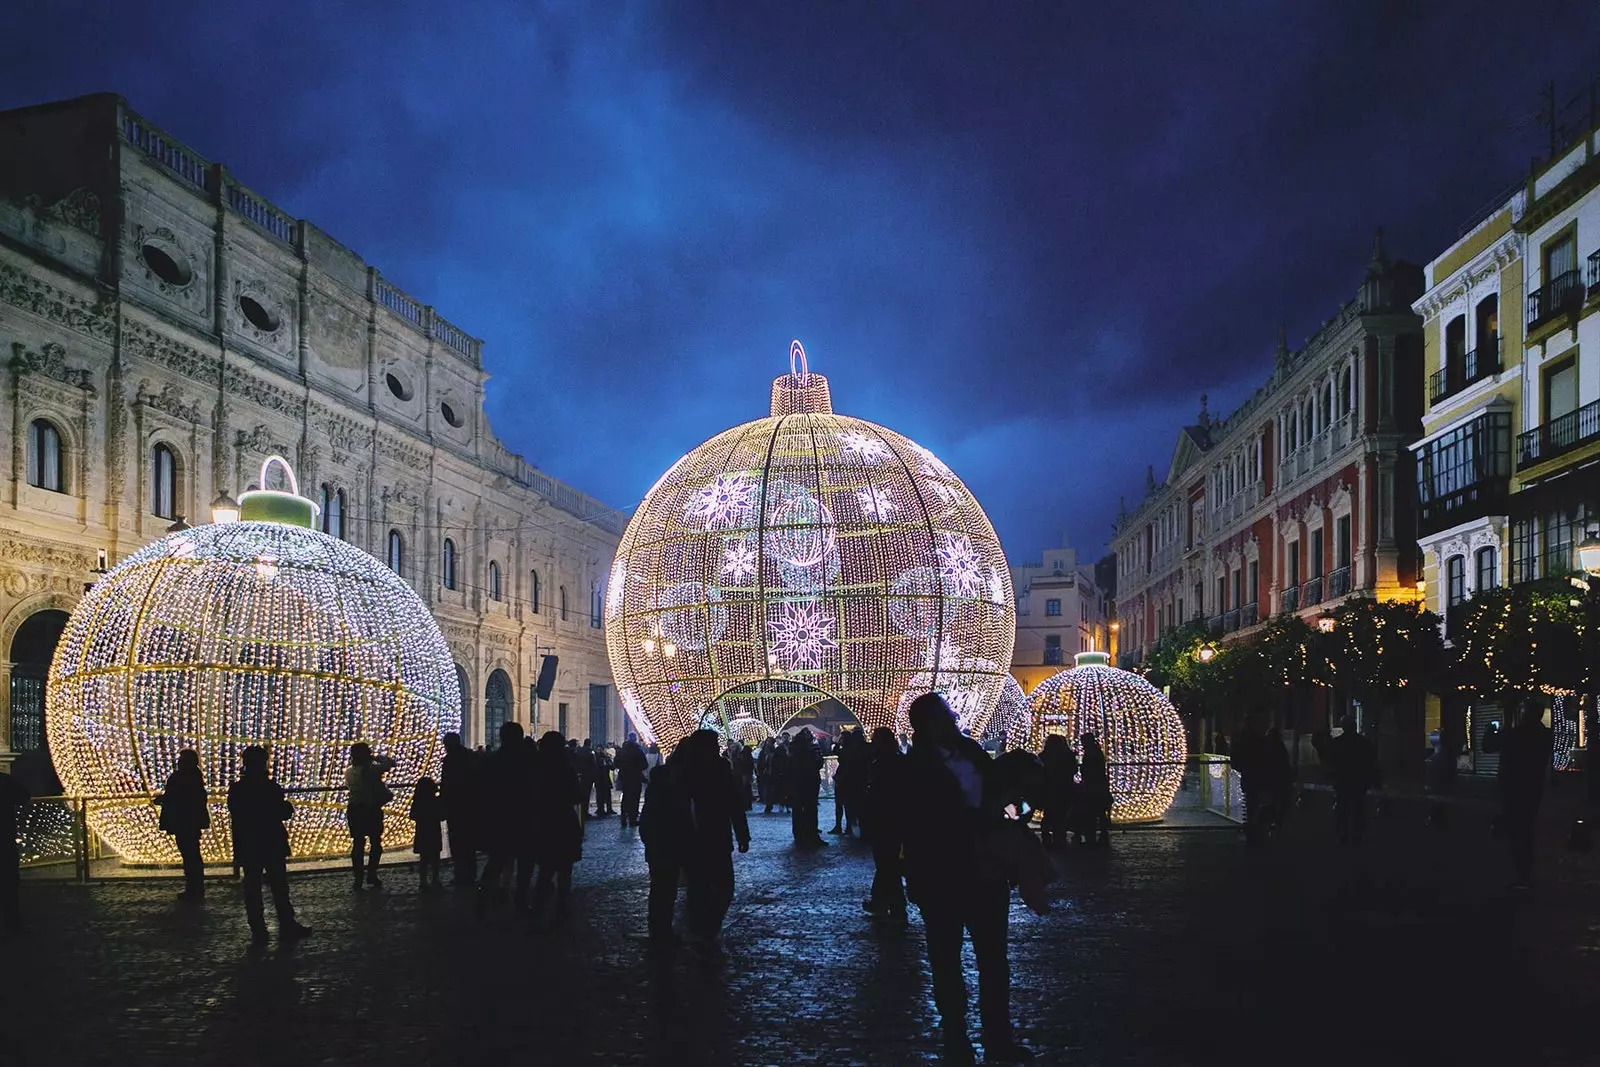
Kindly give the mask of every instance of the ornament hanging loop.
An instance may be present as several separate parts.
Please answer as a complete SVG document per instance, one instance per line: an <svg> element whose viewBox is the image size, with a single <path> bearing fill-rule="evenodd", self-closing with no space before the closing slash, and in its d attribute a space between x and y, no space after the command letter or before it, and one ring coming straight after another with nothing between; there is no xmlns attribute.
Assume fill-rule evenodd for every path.
<svg viewBox="0 0 1600 1067"><path fill-rule="evenodd" d="M281 467L289 486L289 492L294 495L299 496L299 490L295 474L291 466L284 457L275 454L267 457L263 462L260 471L258 484L262 490L266 490L268 483L268 470L275 463Z"/></svg>
<svg viewBox="0 0 1600 1067"><path fill-rule="evenodd" d="M802 344L796 339L791 341L790 356L791 367L790 374L791 378L796 379L801 387L809 385L810 377L806 354Z"/></svg>

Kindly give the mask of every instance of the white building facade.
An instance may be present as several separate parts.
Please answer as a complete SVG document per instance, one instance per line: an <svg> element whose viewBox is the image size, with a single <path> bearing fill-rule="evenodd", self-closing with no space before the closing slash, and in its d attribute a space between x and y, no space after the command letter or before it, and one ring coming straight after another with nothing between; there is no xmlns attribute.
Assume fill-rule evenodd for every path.
<svg viewBox="0 0 1600 1067"><path fill-rule="evenodd" d="M0 174L0 344L8 360L0 431L13 456L0 521L0 762L48 769L42 718L45 672L62 624L98 571L119 561L179 520L207 521L214 498L247 490L265 455L282 454L295 464L303 492L322 503L324 529L388 562L411 583L435 614L459 668L467 742L490 743L503 720L618 740L623 729L600 630L602 584L625 517L531 466L496 439L485 418L481 343L402 290L313 225L288 216L109 94L0 113L0 157L17 163ZM534 691L543 655L560 658L551 699L539 703Z"/></svg>
<svg viewBox="0 0 1600 1067"><path fill-rule="evenodd" d="M1077 651L1110 650L1110 597L1097 586L1093 563L1079 564L1075 548L1064 547L1045 551L1042 562L1010 567L1017 603L1017 637L1013 658L1014 666L1071 666Z"/></svg>

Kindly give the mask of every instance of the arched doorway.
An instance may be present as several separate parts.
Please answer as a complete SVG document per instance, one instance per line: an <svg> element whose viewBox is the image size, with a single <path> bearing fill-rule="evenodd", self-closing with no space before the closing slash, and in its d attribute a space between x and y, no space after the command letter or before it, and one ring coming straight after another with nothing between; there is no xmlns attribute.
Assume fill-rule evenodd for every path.
<svg viewBox="0 0 1600 1067"><path fill-rule="evenodd" d="M496 748L499 742L501 726L512 719L510 678L504 670L496 669L489 676L486 688L484 710L484 744L487 749Z"/></svg>
<svg viewBox="0 0 1600 1067"><path fill-rule="evenodd" d="M455 670L461 716L462 741L465 746L471 747L473 743L471 732L471 704L468 676L464 668L456 663Z"/></svg>
<svg viewBox="0 0 1600 1067"><path fill-rule="evenodd" d="M52 658L69 616L65 611L51 609L36 612L24 621L12 639L9 655L12 664L10 682L10 747L17 754L11 772L35 795L55 795L62 790L50 758L45 723L46 685Z"/></svg>

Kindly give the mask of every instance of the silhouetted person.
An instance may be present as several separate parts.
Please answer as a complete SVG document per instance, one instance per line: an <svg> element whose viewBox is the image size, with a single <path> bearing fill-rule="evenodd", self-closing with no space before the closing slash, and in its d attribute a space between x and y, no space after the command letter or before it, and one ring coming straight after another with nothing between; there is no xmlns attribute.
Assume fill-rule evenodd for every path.
<svg viewBox="0 0 1600 1067"><path fill-rule="evenodd" d="M1244 831L1247 842L1254 844L1263 842L1270 826L1268 811L1271 792L1267 785L1266 758L1263 744L1262 727L1253 715L1247 718L1236 743L1232 745L1230 761L1232 769L1238 776L1245 803L1245 816Z"/></svg>
<svg viewBox="0 0 1600 1067"><path fill-rule="evenodd" d="M686 750L681 774L690 822L684 861L686 881L686 913L691 936L707 954L720 955L719 934L733 896L735 881L732 853L736 839L739 852L748 852L751 838L737 780L728 761L721 756L719 739L715 731L703 729L693 732L684 742Z"/></svg>
<svg viewBox="0 0 1600 1067"><path fill-rule="evenodd" d="M904 920L906 909L901 852L903 844L907 787L906 757L902 754L895 733L889 727L879 727L874 733L869 748L868 780L863 803L863 828L872 848L874 863L874 876L869 896L862 904L867 912Z"/></svg>
<svg viewBox="0 0 1600 1067"><path fill-rule="evenodd" d="M1366 791L1378 782L1378 768L1376 750L1372 742L1358 732L1354 716L1346 716L1342 721L1342 733L1338 736L1321 740L1321 756L1328 769L1335 795L1336 828L1341 844L1360 840L1364 829Z"/></svg>
<svg viewBox="0 0 1600 1067"><path fill-rule="evenodd" d="M743 811L747 813L752 809L754 782L754 757L750 748L742 743L736 742L729 746L728 758L740 789L740 798Z"/></svg>
<svg viewBox="0 0 1600 1067"><path fill-rule="evenodd" d="M288 835L284 823L293 818L294 810L281 787L267 775L268 752L259 746L248 746L242 754L242 775L229 789L227 803L230 816L235 858L241 865L245 906L254 945L264 945L267 939L261 883L266 880L272 895L282 941L308 936L313 930L297 922L289 896L285 864L290 852Z"/></svg>
<svg viewBox="0 0 1600 1067"><path fill-rule="evenodd" d="M30 791L19 781L7 773L0 773L0 929L17 930L21 923L19 902L20 858L17 843L19 820L19 809L30 801Z"/></svg>
<svg viewBox="0 0 1600 1067"><path fill-rule="evenodd" d="M817 819L822 761L819 748L810 730L802 727L791 740L786 765L787 792L791 810L792 833L796 843L804 846L819 847L826 844L819 832Z"/></svg>
<svg viewBox="0 0 1600 1067"><path fill-rule="evenodd" d="M418 856L419 889L440 889L439 871L443 842L441 823L443 819L443 807L438 795L437 786L431 777L424 776L415 783L409 815L414 824L413 853Z"/></svg>
<svg viewBox="0 0 1600 1067"><path fill-rule="evenodd" d="M772 778L772 761L777 742L769 736L760 746L756 753L754 762L759 803L764 806L764 813L772 814L774 801L773 797L774 793Z"/></svg>
<svg viewBox="0 0 1600 1067"><path fill-rule="evenodd" d="M202 901L205 895L204 866L200 844L202 832L210 826L208 798L197 752L192 749L184 749L179 754L176 767L167 780L162 794L153 801L161 807L160 828L174 837L183 865L185 888L179 895L179 899L192 902Z"/></svg>
<svg viewBox="0 0 1600 1067"><path fill-rule="evenodd" d="M382 854L383 808L392 798L392 793L381 778L396 765L388 756L375 756L367 742L357 742L350 746L348 767L346 773L347 804L346 815L352 846L353 889L360 891L363 886L363 859L366 858L365 885L375 888L381 885L377 873Z"/></svg>
<svg viewBox="0 0 1600 1067"><path fill-rule="evenodd" d="M1095 735L1087 733L1080 737L1082 752L1079 768L1080 783L1075 795L1075 836L1078 843L1083 843L1086 835L1092 844L1109 845L1110 818L1113 801L1110 785L1107 759Z"/></svg>
<svg viewBox="0 0 1600 1067"><path fill-rule="evenodd" d="M775 746L770 759L772 782L770 797L770 803L776 805L781 811L789 809L790 767L789 745L785 742L779 741Z"/></svg>
<svg viewBox="0 0 1600 1067"><path fill-rule="evenodd" d="M638 827L640 814L640 799L649 765L648 757L637 741L636 735L629 733L623 745L619 748L615 762L616 768L616 785L621 793L622 819L624 826Z"/></svg>
<svg viewBox="0 0 1600 1067"><path fill-rule="evenodd" d="M595 766L594 753L589 739L585 738L576 750L576 761L574 766L579 776L583 791L582 807L586 816L593 797L595 781Z"/></svg>
<svg viewBox="0 0 1600 1067"><path fill-rule="evenodd" d="M867 785L869 755L864 737L858 729L844 732L836 749L838 762L834 778L834 785L836 825L831 832L849 836L860 819L861 800Z"/></svg>
<svg viewBox="0 0 1600 1067"><path fill-rule="evenodd" d="M1552 731L1543 725L1540 710L1526 704L1520 710L1518 720L1503 734L1498 772L1506 828L1510 843L1516 876L1514 888L1526 888L1531 880L1536 851L1538 813L1551 767L1553 743Z"/></svg>
<svg viewBox="0 0 1600 1067"><path fill-rule="evenodd" d="M936 1006L949 1062L975 1062L965 1023L967 994L960 961L963 932L970 932L979 974L979 1003L986 1062L1011 1062L1031 1058L1031 1052L1016 1042L1009 1013L1009 972L1007 934L1010 888L1006 871L992 860L992 837L1000 831L1003 816L992 793L993 762L977 743L959 732L955 717L939 693L918 696L908 711L915 741L907 758L907 815L904 847L908 888L923 917Z"/></svg>
<svg viewBox="0 0 1600 1067"><path fill-rule="evenodd" d="M653 947L670 947L680 941L672 929L673 916L692 829L689 807L680 772L683 759L678 753L686 751L681 743L673 753L650 771L639 828L649 870L648 939Z"/></svg>
<svg viewBox="0 0 1600 1067"><path fill-rule="evenodd" d="M616 814L612 805L612 773L614 765L605 748L601 746L593 749L594 773L595 811L596 817L607 817Z"/></svg>
<svg viewBox="0 0 1600 1067"><path fill-rule="evenodd" d="M501 894L503 876L515 866L515 908L527 911L534 867L535 831L533 819L535 750L526 740L522 726L513 721L501 725L499 747L484 760L482 779L485 799L485 824L488 855L480 880L476 909L481 913L491 897Z"/></svg>
<svg viewBox="0 0 1600 1067"><path fill-rule="evenodd" d="M1059 848L1065 845L1071 830L1074 798L1077 790L1078 759L1064 735L1052 734L1045 739L1040 756L1045 775L1041 834L1042 842L1048 847Z"/></svg>
<svg viewBox="0 0 1600 1067"><path fill-rule="evenodd" d="M482 758L462 745L459 735L451 731L444 736L445 754L441 763L440 796L444 818L448 826L449 841L453 864L453 888L464 890L475 887L477 878L477 854L480 846L483 800L479 775Z"/></svg>
<svg viewBox="0 0 1600 1067"><path fill-rule="evenodd" d="M533 857L538 867L538 881L531 911L538 916L554 890L556 896L558 917L566 917L569 906L573 865L581 859L583 828L578 816L578 807L583 801L579 780L565 756L564 740L558 732L550 731L541 736L538 746L538 757L533 768L532 808L529 814L533 828Z"/></svg>
<svg viewBox="0 0 1600 1067"><path fill-rule="evenodd" d="M1280 829L1292 805L1293 790L1296 779L1296 772L1281 731L1270 724L1264 730L1260 744L1260 751L1270 799L1269 817L1272 832Z"/></svg>

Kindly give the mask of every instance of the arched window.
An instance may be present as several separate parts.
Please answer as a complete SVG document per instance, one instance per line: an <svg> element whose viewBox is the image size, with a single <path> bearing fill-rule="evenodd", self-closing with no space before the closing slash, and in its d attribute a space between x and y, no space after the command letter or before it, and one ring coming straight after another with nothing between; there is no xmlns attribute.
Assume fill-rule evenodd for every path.
<svg viewBox="0 0 1600 1067"><path fill-rule="evenodd" d="M592 587L591 596L591 627L598 629L603 627L603 590L597 585Z"/></svg>
<svg viewBox="0 0 1600 1067"><path fill-rule="evenodd" d="M1340 380L1341 416L1348 415L1354 408L1355 400L1353 370L1347 365L1342 371Z"/></svg>
<svg viewBox="0 0 1600 1067"><path fill-rule="evenodd" d="M444 588L452 590L456 589L456 549L452 539L447 538L443 541L441 575Z"/></svg>
<svg viewBox="0 0 1600 1067"><path fill-rule="evenodd" d="M541 598L540 579L537 571L530 571L530 586L529 597L532 614L539 614L541 610Z"/></svg>
<svg viewBox="0 0 1600 1067"><path fill-rule="evenodd" d="M1308 397L1303 404L1302 413L1302 439L1308 441L1315 436L1317 428L1314 419L1314 405L1312 399Z"/></svg>
<svg viewBox="0 0 1600 1067"><path fill-rule="evenodd" d="M473 722L470 711L471 704L467 671L459 664L455 664L455 673L458 690L458 697L461 713L461 721L464 727L462 740L464 744L471 745L470 734L470 724Z"/></svg>
<svg viewBox="0 0 1600 1067"><path fill-rule="evenodd" d="M55 492L65 492L61 451L61 439L59 430L48 420L38 419L33 421L30 427L26 460L28 485Z"/></svg>
<svg viewBox="0 0 1600 1067"><path fill-rule="evenodd" d="M1476 592L1480 594L1487 590L1495 589L1498 585L1497 566L1497 549L1491 546L1480 548L1476 554Z"/></svg>
<svg viewBox="0 0 1600 1067"><path fill-rule="evenodd" d="M388 538L387 560L390 568L398 574L403 574L404 550L403 538L399 530L391 529Z"/></svg>
<svg viewBox="0 0 1600 1067"><path fill-rule="evenodd" d="M176 461L173 451L165 444L157 444L152 451L151 489L151 514L173 520L176 516L177 487L176 482Z"/></svg>
<svg viewBox="0 0 1600 1067"><path fill-rule="evenodd" d="M1321 422L1324 427L1330 425L1334 420L1334 384L1330 381L1323 387L1322 400L1322 417Z"/></svg>
<svg viewBox="0 0 1600 1067"><path fill-rule="evenodd" d="M1466 600L1465 585L1465 557L1457 555L1450 558L1447 562L1446 570L1447 574L1447 607L1452 608Z"/></svg>
<svg viewBox="0 0 1600 1067"><path fill-rule="evenodd" d="M567 621L569 617L569 608L567 591L565 586L560 586L558 590L558 603L560 619L563 621Z"/></svg>
<svg viewBox="0 0 1600 1067"><path fill-rule="evenodd" d="M488 677L485 693L484 718L484 745L487 750L498 747L501 725L512 720L511 695L511 685L509 677L504 670L497 669Z"/></svg>
<svg viewBox="0 0 1600 1067"><path fill-rule="evenodd" d="M343 489L336 489L325 483L322 486L322 532L342 540L345 535L344 514L345 495Z"/></svg>
<svg viewBox="0 0 1600 1067"><path fill-rule="evenodd" d="M489 596L492 601L501 601L501 574L497 561L490 561L488 570L489 586Z"/></svg>

